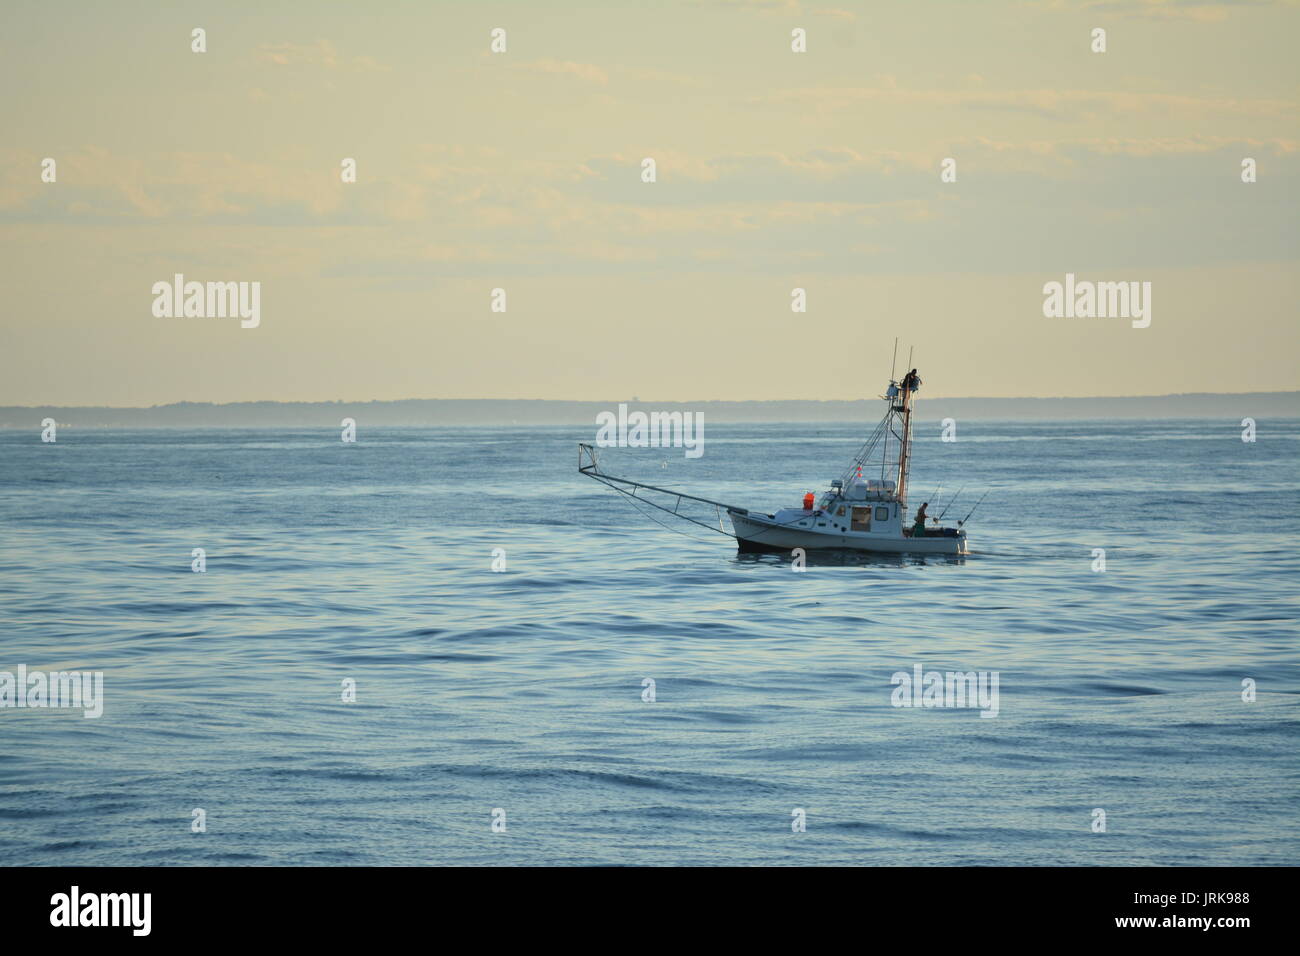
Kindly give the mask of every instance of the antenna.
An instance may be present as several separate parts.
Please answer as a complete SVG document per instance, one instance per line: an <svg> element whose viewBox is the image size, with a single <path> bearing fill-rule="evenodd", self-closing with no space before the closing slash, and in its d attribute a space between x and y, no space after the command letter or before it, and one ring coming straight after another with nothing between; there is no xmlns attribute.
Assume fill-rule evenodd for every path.
<svg viewBox="0 0 1300 956"><path fill-rule="evenodd" d="M913 356L914 347L909 347L909 352L908 365L909 369L912 367L911 364Z"/></svg>
<svg viewBox="0 0 1300 956"><path fill-rule="evenodd" d="M896 336L894 344L894 353L891 362L891 376L890 378L891 382L896 381L896 362L898 339Z"/></svg>

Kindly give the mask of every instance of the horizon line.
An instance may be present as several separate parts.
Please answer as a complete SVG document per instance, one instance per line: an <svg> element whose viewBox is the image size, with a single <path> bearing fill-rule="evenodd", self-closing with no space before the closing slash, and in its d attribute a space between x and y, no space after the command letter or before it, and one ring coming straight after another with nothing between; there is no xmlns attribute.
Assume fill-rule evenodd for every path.
<svg viewBox="0 0 1300 956"><path fill-rule="evenodd" d="M258 404L303 405L393 404L409 402L522 402L578 404L636 404L640 405L733 404L791 404L795 403L818 404L867 402L882 400L883 395L848 399L813 399L799 398L743 399L642 400L637 398L601 399L561 399L484 397L462 398L340 399L249 399L230 401L196 401L185 399L147 405L44 404L28 404L0 405L8 409L75 408L121 411L158 409L181 405L205 405L215 407ZM1225 398L1266 395L1275 396L1300 396L1299 389L1245 391L1241 392L1189 392L1115 395L991 396L951 395L920 396L922 401L1067 401L1090 400L1141 400L1194 397Z"/></svg>

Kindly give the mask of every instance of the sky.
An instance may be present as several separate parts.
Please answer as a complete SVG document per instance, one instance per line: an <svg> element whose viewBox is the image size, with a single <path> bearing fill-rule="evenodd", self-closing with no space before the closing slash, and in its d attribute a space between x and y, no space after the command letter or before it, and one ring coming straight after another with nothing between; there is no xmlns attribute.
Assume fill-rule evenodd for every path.
<svg viewBox="0 0 1300 956"><path fill-rule="evenodd" d="M1298 389L1299 6L1292 2L1008 2L689 0L657 2L81 2L4 0L0 19L0 405L490 398L693 400L857 399L881 393L897 337L934 396L1083 396ZM260 282L260 324L244 329L237 318L156 316L153 286L180 273L189 281ZM1044 316L1045 283L1076 280L1150 283L1150 320ZM792 312L792 289L806 290L806 312ZM341 181L343 159L356 160L356 182ZM490 50L495 28L505 29L506 52ZM805 30L806 53L791 50L793 30ZM205 30L206 52L192 52L194 28ZM1256 182L1241 181L1244 158L1254 159ZM493 289L505 289L505 312L492 311ZM1105 29L1106 52L1093 52L1095 28ZM55 182L42 182L44 159L55 160ZM655 160L655 182L643 182L643 159Z"/></svg>

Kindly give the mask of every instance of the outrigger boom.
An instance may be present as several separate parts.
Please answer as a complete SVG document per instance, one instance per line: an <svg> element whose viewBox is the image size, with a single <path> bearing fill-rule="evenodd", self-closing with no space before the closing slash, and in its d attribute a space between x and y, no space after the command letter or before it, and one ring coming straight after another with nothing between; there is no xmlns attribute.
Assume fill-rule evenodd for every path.
<svg viewBox="0 0 1300 956"><path fill-rule="evenodd" d="M633 480L609 475L600 470L595 448L591 444L579 443L578 472L605 484L623 494L677 517L731 537L721 526L721 509L726 509L729 513L748 514L747 509L702 497L691 495ZM683 499L715 506L719 511L719 527L714 527L688 515L681 513L679 509ZM635 494L638 488L662 493L675 498L676 502L672 509ZM619 485L631 487L633 491L627 491ZM584 456L587 461L584 465Z"/></svg>

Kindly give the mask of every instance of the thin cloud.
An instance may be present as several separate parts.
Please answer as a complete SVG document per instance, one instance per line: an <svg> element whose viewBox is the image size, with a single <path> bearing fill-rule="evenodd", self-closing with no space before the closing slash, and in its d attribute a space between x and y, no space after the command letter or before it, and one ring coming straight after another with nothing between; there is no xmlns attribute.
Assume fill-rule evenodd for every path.
<svg viewBox="0 0 1300 956"><path fill-rule="evenodd" d="M1225 21L1231 12L1238 12L1243 8L1288 5L1276 3L1271 0L1235 0L1231 3L1216 2L1216 0L1091 0L1084 8L1119 17L1167 20L1185 20L1208 23Z"/></svg>
<svg viewBox="0 0 1300 956"><path fill-rule="evenodd" d="M341 56L330 41L322 38L313 43L301 44L291 42L265 43L258 47L259 59L278 67L295 66L317 67L329 70L350 70L360 72L388 72L391 68L368 56Z"/></svg>
<svg viewBox="0 0 1300 956"><path fill-rule="evenodd" d="M604 86L608 84L608 75L605 70L592 64L545 58L519 65L514 68L522 71L563 76L571 76L585 82Z"/></svg>
<svg viewBox="0 0 1300 956"><path fill-rule="evenodd" d="M823 113L849 109L866 104L922 105L970 109L1003 110L1065 120L1082 119L1101 114L1148 113L1163 115L1179 113L1201 116L1212 113L1273 118L1297 114L1297 104L1289 101L1259 98L1205 97L1160 93L1038 89L1032 90L939 89L921 90L882 86L878 87L826 87L783 90L749 98L750 105L788 105Z"/></svg>

